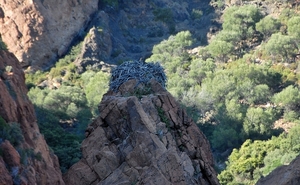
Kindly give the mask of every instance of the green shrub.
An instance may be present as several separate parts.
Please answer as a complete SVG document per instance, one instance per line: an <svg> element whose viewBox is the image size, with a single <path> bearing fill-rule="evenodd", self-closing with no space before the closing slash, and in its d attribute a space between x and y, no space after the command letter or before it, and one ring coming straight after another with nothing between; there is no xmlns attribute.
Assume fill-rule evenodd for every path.
<svg viewBox="0 0 300 185"><path fill-rule="evenodd" d="M47 143L58 157L61 169L63 173L68 169L81 158L80 143L82 139L78 133L77 134L66 131L57 123L41 123L43 124L39 124L40 129L44 136ZM37 159L39 158L39 154L35 154L35 158Z"/></svg>
<svg viewBox="0 0 300 185"><path fill-rule="evenodd" d="M41 161L43 160L42 156L40 152L35 153L33 149L31 148L24 149L18 148L18 152L20 155L21 164L27 165L28 163L28 159L34 160Z"/></svg>
<svg viewBox="0 0 300 185"><path fill-rule="evenodd" d="M222 41L223 40L218 40L214 39L210 44L208 47L208 49L211 55L219 61L223 62L227 62L225 61L228 60L227 56L233 51L234 47L230 42Z"/></svg>
<svg viewBox="0 0 300 185"><path fill-rule="evenodd" d="M285 121L289 122L293 122L299 119L299 113L295 111L291 111L293 110L289 111L285 111L283 117Z"/></svg>
<svg viewBox="0 0 300 185"><path fill-rule="evenodd" d="M158 112L158 114L160 118L161 122L165 123L168 130L170 131L170 121L167 117L164 110L160 107L156 107L156 108Z"/></svg>
<svg viewBox="0 0 300 185"><path fill-rule="evenodd" d="M34 87L42 82L47 79L47 75L46 73L39 70L33 73L34 72L27 72L25 73L26 85L29 90L31 88Z"/></svg>
<svg viewBox="0 0 300 185"><path fill-rule="evenodd" d="M266 44L264 44L264 50L271 56L273 61L277 61L280 62L280 58L282 62L292 62L293 60L293 56L298 53L298 50L295 41L294 43L294 39L292 36L284 35L280 33L275 33L277 34L272 34L272 35Z"/></svg>
<svg viewBox="0 0 300 185"><path fill-rule="evenodd" d="M9 137L8 133L7 131L9 130L9 126L4 119L0 116L0 139L4 140Z"/></svg>
<svg viewBox="0 0 300 185"><path fill-rule="evenodd" d="M168 25L169 31L170 33L174 33L175 29L175 25L174 16L172 10L173 9L168 8L158 8L154 10L153 13L155 17L154 21L161 21L167 24Z"/></svg>
<svg viewBox="0 0 300 185"><path fill-rule="evenodd" d="M269 137L272 133L273 124L275 120L275 117L272 109L263 109L259 107L256 108L250 107L247 111L245 119L243 125L246 135L250 136L249 138L255 139L259 139L260 138L259 136Z"/></svg>
<svg viewBox="0 0 300 185"><path fill-rule="evenodd" d="M224 20L224 22L222 26L224 31L229 31L238 33L238 37L242 40L245 40L249 38L252 38L255 30L255 24L260 21L262 17L262 13L261 13L259 8L253 5L246 5L242 6L234 6L230 7L225 11L223 16Z"/></svg>
<svg viewBox="0 0 300 185"><path fill-rule="evenodd" d="M193 9L191 15L192 19L196 20L194 19L200 19L203 15L203 11L198 9Z"/></svg>
<svg viewBox="0 0 300 185"><path fill-rule="evenodd" d="M2 40L1 35L0 37L0 50L7 50L7 46Z"/></svg>
<svg viewBox="0 0 300 185"><path fill-rule="evenodd" d="M293 110L297 110L297 108L299 105L300 97L300 93L298 88L293 86L294 85L291 85L287 87L280 92L275 94L273 98L274 103L275 103L282 107L287 111Z"/></svg>
<svg viewBox="0 0 300 185"><path fill-rule="evenodd" d="M10 125L9 136L8 140L12 143L13 146L18 146L23 140L24 142L24 139L22 131L20 127L20 124L18 123L11 123Z"/></svg>
<svg viewBox="0 0 300 185"><path fill-rule="evenodd" d="M279 21L276 19L270 16L266 16L257 23L256 24L256 30L262 33L265 37L269 37L270 36L274 33L278 32L280 28L281 25Z"/></svg>
<svg viewBox="0 0 300 185"><path fill-rule="evenodd" d="M6 123L6 122L0 115L0 139L4 140L2 141L6 140L10 141L11 144L16 147L17 146L19 146L24 139L21 128L20 129L20 124L16 123Z"/></svg>

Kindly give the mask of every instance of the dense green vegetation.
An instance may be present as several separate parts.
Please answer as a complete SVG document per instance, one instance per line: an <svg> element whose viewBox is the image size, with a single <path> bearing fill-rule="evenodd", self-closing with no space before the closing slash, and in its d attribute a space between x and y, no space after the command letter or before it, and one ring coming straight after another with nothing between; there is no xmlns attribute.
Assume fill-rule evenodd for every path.
<svg viewBox="0 0 300 185"><path fill-rule="evenodd" d="M225 185L238 184L254 184L259 178L268 174L277 167L283 165L289 164L300 152L299 148L300 144L299 138L300 126L298 125L291 129L288 134L284 133L277 137L273 137L266 141L256 140L254 141L250 140L246 140L239 149L234 149L228 159L227 166L226 170L222 171L218 176L220 183Z"/></svg>
<svg viewBox="0 0 300 185"><path fill-rule="evenodd" d="M59 159L62 172L64 172L81 158L80 144L84 137L84 131L93 118L98 115L97 107L104 93L107 91L108 87L109 75L98 70L90 69L81 74L78 73L73 62L76 58L80 51L82 45L78 44L72 48L68 55L67 55L56 63L56 66L47 72L38 71L34 73L26 73L26 81L27 87L31 89L28 93L29 98L34 104L37 115L38 124L47 142ZM59 87L49 85L45 87L41 85L44 80L47 80L49 84L54 83L60 84Z"/></svg>
<svg viewBox="0 0 300 185"><path fill-rule="evenodd" d="M300 38L299 25L300 14L290 9L281 9L279 16L268 15L255 5L226 7L221 18L223 28L211 38L208 45L199 47L197 54L190 54L189 50L196 46L195 38L199 37L192 34L188 31L183 31L171 36L157 45L153 47L153 55L145 61L158 61L165 69L168 79L167 88L187 110L190 115L209 139L217 163L216 168L220 172L219 179L222 184L252 184L278 166L289 163L299 152L300 141L298 137L300 130L300 102L299 84L300 80L298 55ZM80 45L73 48L69 55L59 61L50 72L40 72L26 75L30 98L35 105L41 130L50 146L58 156L63 170L64 171L80 158L79 146L83 136L83 131L92 118L97 116L97 106L108 87L109 75L97 70L89 69L81 74L77 73L76 68L73 62L80 50ZM167 8L154 11L157 20L172 23L172 16ZM275 122L296 125L288 132L283 132L283 129L275 128ZM45 79L49 81L59 82L60 86L55 88L37 86ZM194 18L200 18L203 14L195 9ZM72 126L64 124L65 120L72 120ZM219 7L223 6L221 1L216 1ZM230 157L225 153L231 153Z"/></svg>

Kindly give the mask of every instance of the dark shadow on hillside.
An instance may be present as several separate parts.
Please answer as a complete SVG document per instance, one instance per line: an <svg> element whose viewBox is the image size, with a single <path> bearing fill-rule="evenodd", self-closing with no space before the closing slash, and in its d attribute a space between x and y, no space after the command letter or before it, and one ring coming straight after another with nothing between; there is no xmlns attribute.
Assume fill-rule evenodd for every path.
<svg viewBox="0 0 300 185"><path fill-rule="evenodd" d="M216 17L215 10L210 4L210 0L205 0L201 1L197 0L173 1L167 1L149 0L135 1L110 1L110 4L107 3L99 2L99 11L93 16L87 29L87 33L92 27L102 34L102 39L95 39L100 48L97 48L101 54L99 60L103 61L106 63L118 65L124 61L133 60L142 60L142 61L151 56L153 47L171 36L181 31L190 31L196 41L193 47L199 46L207 44L208 39L207 35L220 27L220 26L217 22L212 20ZM107 14L108 22L106 22L104 18ZM93 61L88 64L93 66Z"/></svg>

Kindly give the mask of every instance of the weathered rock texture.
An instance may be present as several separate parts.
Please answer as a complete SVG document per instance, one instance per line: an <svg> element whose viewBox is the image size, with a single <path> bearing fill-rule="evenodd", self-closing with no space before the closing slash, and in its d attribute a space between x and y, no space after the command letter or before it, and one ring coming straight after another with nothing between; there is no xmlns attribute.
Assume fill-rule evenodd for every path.
<svg viewBox="0 0 300 185"><path fill-rule="evenodd" d="M84 40L82 48L81 53L75 62L75 63L78 67L80 71L84 71L87 66L97 67L105 71L105 69L110 69L111 67L109 63L105 63L102 61L108 61L112 53L112 46L111 31L109 25L109 16L103 11L101 11L97 13L93 19L94 23L93 27L90 29L87 35Z"/></svg>
<svg viewBox="0 0 300 185"><path fill-rule="evenodd" d="M1 175L0 180L0 184L3 185L9 185L13 184L13 181L9 171L8 170L5 165L5 163L2 157L0 157L0 173Z"/></svg>
<svg viewBox="0 0 300 185"><path fill-rule="evenodd" d="M300 183L300 156L299 156L295 159L288 165L281 166L272 171L269 175L259 180L256 185L299 185Z"/></svg>
<svg viewBox="0 0 300 185"><path fill-rule="evenodd" d="M219 184L213 167L213 158L208 141L196 125L170 94L155 81L151 81L151 87L145 91L146 86L141 86L137 89L133 89L137 81L131 79L120 86L118 93L109 91L103 98L99 106L100 116L86 129L86 138L82 144L82 152L83 156L81 160L70 168L64 177L66 184L79 185L91 184L106 185L124 185L139 184L160 185L213 184Z"/></svg>
<svg viewBox="0 0 300 185"><path fill-rule="evenodd" d="M56 58L65 54L70 44L75 37L83 33L91 15L98 9L98 0L66 0L62 1L58 0L0 0L0 31L3 41L7 44L10 51L14 53L23 65L30 65L45 68L49 66L58 59Z"/></svg>
<svg viewBox="0 0 300 185"><path fill-rule="evenodd" d="M57 157L50 151L44 139L39 130L37 123L33 105L29 100L27 96L27 88L25 84L25 79L23 71L16 57L12 54L6 51L0 51L0 116L9 124L13 122L19 123L24 137L24 142L19 146L18 151L11 145L9 141L4 141L0 145L3 157L0 156L0 184L12 184L12 178L16 177L24 184L32 185L33 184L64 184L60 170ZM20 160L20 151L32 151L33 154L37 154L42 158L38 159L30 157L23 159L23 164Z"/></svg>

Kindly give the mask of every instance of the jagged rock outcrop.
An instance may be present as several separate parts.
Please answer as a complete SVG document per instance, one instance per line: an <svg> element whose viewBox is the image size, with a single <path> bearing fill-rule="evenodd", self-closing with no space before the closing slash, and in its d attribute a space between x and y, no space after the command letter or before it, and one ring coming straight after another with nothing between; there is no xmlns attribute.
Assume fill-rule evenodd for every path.
<svg viewBox="0 0 300 185"><path fill-rule="evenodd" d="M289 165L284 165L279 167L274 170L268 175L265 177L260 179L256 184L257 185L299 185L300 183L300 156L297 157L297 158L292 161Z"/></svg>
<svg viewBox="0 0 300 185"><path fill-rule="evenodd" d="M136 80L129 80L121 85L118 92L109 91L103 98L99 106L100 116L89 125L86 131L86 137L82 143L82 152L83 156L81 160L70 168L64 176L65 184L76 185L94 184L103 185L113 185L149 184L162 185L211 184L215 185L219 184L213 166L213 158L208 141L204 135L192 120L169 93L157 82L152 79L150 87L140 85L136 89Z"/></svg>
<svg viewBox="0 0 300 185"><path fill-rule="evenodd" d="M64 184L60 170L57 157L51 152L39 130L36 119L34 108L27 96L27 88L25 84L25 78L24 73L17 59L13 54L6 51L0 51L0 117L4 119L6 123L5 124L19 123L24 141L17 141L21 142L17 149L12 146L10 142L6 140L4 141L5 138L0 138L0 149L2 154L0 157L0 169L1 173L0 178L0 184L12 184L13 180L25 185L39 184L58 185L63 185Z"/></svg>
<svg viewBox="0 0 300 185"><path fill-rule="evenodd" d="M57 59L59 57L65 54L71 43L76 36L84 34L84 29L88 23L90 17L98 8L98 0L83 0L85 1L69 0L62 1L56 0L9 0L0 0L0 33L4 42L8 45L9 50L15 54L15 55L24 66L30 65L34 67L46 68L52 65Z"/></svg>
<svg viewBox="0 0 300 185"><path fill-rule="evenodd" d="M94 21L94 25L93 26L89 31L87 35L84 40L80 55L76 59L75 63L78 67L79 71L85 71L86 67L88 66L99 68L105 71L106 69L110 70L111 66L111 64L102 62L104 61L108 61L112 53L112 46L111 31L109 25L109 16L103 11L99 11L96 15L93 20Z"/></svg>

